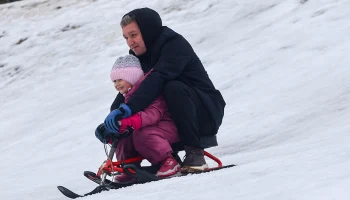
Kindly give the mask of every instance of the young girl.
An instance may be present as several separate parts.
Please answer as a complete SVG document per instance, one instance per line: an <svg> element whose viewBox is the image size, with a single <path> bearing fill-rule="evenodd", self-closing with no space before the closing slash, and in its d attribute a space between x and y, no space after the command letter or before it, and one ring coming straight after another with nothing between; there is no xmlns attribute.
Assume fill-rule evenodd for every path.
<svg viewBox="0 0 350 200"><path fill-rule="evenodd" d="M163 96L159 96L155 101L150 104L147 108L129 117L118 121L119 129L119 133L123 133L127 127L132 127L135 131L128 137L120 140L116 152L116 156L118 160L123 160L140 155L149 161L152 165L156 165L160 164L161 166L156 175L160 177L167 177L179 172L181 167L177 161L173 158L171 144L179 141L178 135L175 123L172 120L167 110L167 106ZM138 58L132 55L123 56L118 58L112 68L110 76L117 91L118 91L125 96L125 104L142 83L142 82L148 74L144 75ZM115 177L114 182L126 183L132 181L134 181L133 178L124 174L122 174ZM101 125L97 127L95 134L101 141L104 139L102 135L108 135L103 123Z"/></svg>

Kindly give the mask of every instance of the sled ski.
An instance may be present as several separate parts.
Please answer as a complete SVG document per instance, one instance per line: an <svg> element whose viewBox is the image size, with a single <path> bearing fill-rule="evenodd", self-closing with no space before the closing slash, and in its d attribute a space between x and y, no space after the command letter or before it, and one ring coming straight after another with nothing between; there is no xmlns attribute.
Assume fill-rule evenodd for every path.
<svg viewBox="0 0 350 200"><path fill-rule="evenodd" d="M139 184L144 183L160 180L169 179L175 177L179 177L186 176L190 174L198 174L205 173L222 169L237 166L235 165L228 165L226 166L225 166L214 168L209 169L204 171L192 173L184 174L179 173L173 176L166 178L159 178L154 175L142 170L141 174L139 174L139 178L140 176L145 181L141 182L138 182L129 184L125 184L115 183L107 179L104 181L104 185L100 185L102 180L93 172L89 171L85 171L84 174L85 177L99 185L93 190L83 195L81 195L77 194L70 190L62 186L58 186L59 191L67 197L73 199L80 197L88 196L106 191L113 190ZM147 178L152 177L151 180Z"/></svg>
<svg viewBox="0 0 350 200"><path fill-rule="evenodd" d="M132 186L132 185L145 183L167 179L174 177L178 177L185 176L189 174L198 174L205 173L236 166L237 165L231 165L223 166L220 160L204 150L204 155L209 158L216 162L218 166L216 167L209 168L203 171L193 172L194 173L181 174L180 172L170 177L164 178L160 178L155 175L158 169L157 167L153 166L144 166L140 168L135 165L136 162L140 163L144 159L141 157L137 157L125 160L114 162L112 160L119 140L121 136L117 137L118 138L113 138L113 142L106 161L105 160L98 170L97 174L93 172L89 171L84 171L84 176L98 185L96 188L86 194L80 195L74 192L63 186L57 186L58 190L64 195L69 198L74 199L99 193L106 191ZM120 173L124 173L135 178L137 181L134 183L125 184L112 182L111 180L107 179L107 175L113 177L113 176ZM175 152L174 156L179 162L181 165L181 160ZM122 137L127 137L128 134L123 133Z"/></svg>

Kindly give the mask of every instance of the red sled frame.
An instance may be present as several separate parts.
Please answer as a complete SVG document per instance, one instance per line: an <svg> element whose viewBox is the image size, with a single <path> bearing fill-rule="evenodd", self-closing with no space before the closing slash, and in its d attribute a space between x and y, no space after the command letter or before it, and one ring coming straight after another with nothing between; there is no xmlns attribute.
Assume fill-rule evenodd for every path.
<svg viewBox="0 0 350 200"><path fill-rule="evenodd" d="M144 158L140 156L137 157L124 160L114 162L110 159L107 160L102 164L97 173L98 176L101 176L103 172L109 175L116 172L123 173L125 169L122 167L127 164L131 164L139 162L140 162L145 159ZM222 163L217 157L204 150L204 155L217 163L217 167L208 168L204 171L210 171L223 168ZM136 174L136 172L131 169L127 169L133 174ZM113 148L114 147L112 147L111 152Z"/></svg>
<svg viewBox="0 0 350 200"><path fill-rule="evenodd" d="M91 195L112 189L117 189L133 185L135 183L125 184L118 184L106 179L107 175L109 176L113 176L117 173L124 173L130 176L132 176L138 179L138 183L144 183L163 179L154 175L154 171L156 168L151 166L149 167L141 167L141 169L136 166L135 163L140 163L145 158L139 157L141 156L125 160L114 162L112 161L114 156L115 152L119 139L123 137L127 137L133 130L129 130L127 133L123 133L117 137L112 138L113 143L109 152L108 158L100 167L97 174L89 171L84 171L84 176L100 185L93 190L83 195L80 195L62 186L57 186L58 190L65 196L73 199L86 196ZM204 155L217 163L217 167L208 168L203 171L193 172L196 173L203 173L230 167L237 166L233 164L224 166L223 166L221 161L216 157L204 150ZM175 155L180 163L181 160L176 153Z"/></svg>

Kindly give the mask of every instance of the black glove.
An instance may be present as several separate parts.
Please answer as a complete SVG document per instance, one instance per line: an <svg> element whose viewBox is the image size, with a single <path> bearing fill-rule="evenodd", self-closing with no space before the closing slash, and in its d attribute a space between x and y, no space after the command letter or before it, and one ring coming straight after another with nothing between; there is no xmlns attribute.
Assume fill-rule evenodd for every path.
<svg viewBox="0 0 350 200"><path fill-rule="evenodd" d="M107 143L111 140L111 136L109 132L107 130L103 122L102 124L101 124L96 128L95 133L96 138L98 139L103 143Z"/></svg>

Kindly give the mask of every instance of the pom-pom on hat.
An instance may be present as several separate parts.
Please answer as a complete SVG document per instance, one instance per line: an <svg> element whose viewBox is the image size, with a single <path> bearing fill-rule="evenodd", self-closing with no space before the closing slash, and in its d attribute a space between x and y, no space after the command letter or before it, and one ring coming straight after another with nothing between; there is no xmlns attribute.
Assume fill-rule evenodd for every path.
<svg viewBox="0 0 350 200"><path fill-rule="evenodd" d="M121 79L127 81L131 84L133 85L144 75L140 62L138 58L132 55L125 55L127 56L122 56L117 59L112 68L111 72L110 77L113 82L116 80Z"/></svg>

